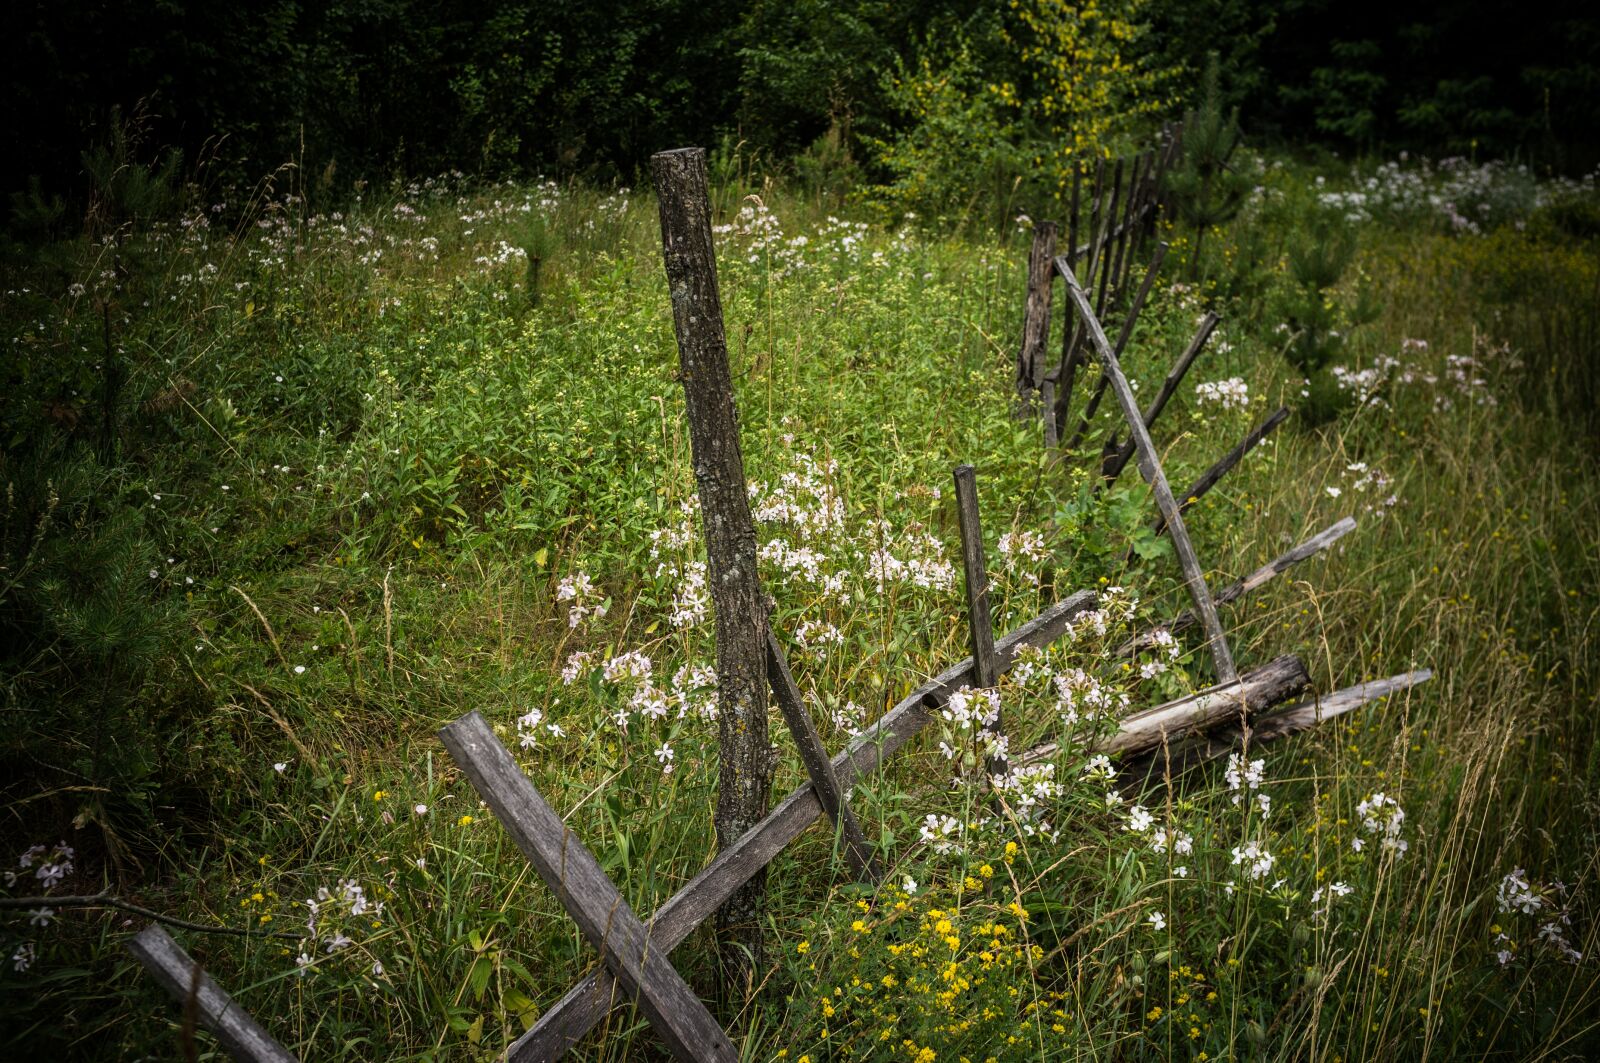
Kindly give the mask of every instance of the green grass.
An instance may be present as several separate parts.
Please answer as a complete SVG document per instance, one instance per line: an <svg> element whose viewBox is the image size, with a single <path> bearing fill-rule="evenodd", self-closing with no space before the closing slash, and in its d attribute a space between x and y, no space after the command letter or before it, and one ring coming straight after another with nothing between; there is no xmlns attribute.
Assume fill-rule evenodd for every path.
<svg viewBox="0 0 1600 1063"><path fill-rule="evenodd" d="M692 711L613 724L630 685L559 676L571 653L648 653L665 694L680 666L711 663L710 621L675 626L682 572L703 554L682 528L693 481L652 201L561 186L436 187L372 198L336 220L275 200L229 205L214 221L11 255L5 318L18 362L5 410L6 856L63 839L78 850L63 892L112 889L174 915L239 928L300 931L319 888L328 890L305 973L294 941L178 934L238 1000L303 1057L488 1058L588 968L593 955L432 735L464 711L481 710L515 749L519 717L538 712L537 745L517 757L641 914L655 909L709 859L716 726ZM1193 840L1192 854L1160 853L1083 773L1096 715L1067 728L1043 679L1002 685L1013 746L1060 737L1056 784L1036 813L984 824L977 784L953 787L941 740L976 758L969 731L936 726L853 799L893 873L876 901L851 884L818 830L775 860L769 880L772 975L746 1007L720 1006L747 1058L1356 1058L1581 1056L1595 1050L1596 622L1600 615L1594 439L1570 396L1592 387L1595 250L1545 209L1528 226L1461 235L1400 213L1361 224L1357 270L1382 310L1344 343L1352 368L1389 354L1415 367L1413 379L1317 428L1290 422L1195 509L1189 527L1216 581L1232 580L1349 512L1361 525L1332 551L1224 612L1244 665L1299 652L1321 690L1426 666L1434 681L1302 737L1260 748L1272 813L1233 800L1222 767L1127 800ZM1041 662L1139 706L1209 682L1202 647L1191 639L1168 672L1144 679L1104 653L1128 627L1184 608L1171 556L1121 560L1153 509L1133 473L1097 500L1086 490L1111 403L1077 459L1046 467L1034 425L1011 418L1009 367L1020 324L1026 233L984 238L846 227L799 197L726 185L718 219L756 231L769 205L784 237L722 236L721 284L748 474L810 513L837 497L840 519L763 526L762 540L825 554L816 577L766 561L784 631L831 624L840 641L790 650L829 748L966 651L958 573L877 583L872 553L956 561L950 468L975 462L1003 629L1078 587L1127 587L1109 632L1066 641ZM1158 429L1170 477L1180 488L1273 408L1301 400L1273 310L1294 212L1267 201L1207 242L1211 299L1226 321ZM46 929L6 912L7 950L32 942L33 966L4 974L5 1040L84 1058L175 1052L181 1013L123 954L123 916L65 911ZM1202 295L1161 285L1126 361L1148 394L1188 338ZM660 1050L638 1019L620 1016L577 1057L613 1060ZM1360 826L1357 804L1381 791L1404 807L1402 857ZM694 987L715 997L714 943L701 930L673 958ZM1545 892L1537 915L1498 911L1496 888L1518 866ZM569 627L561 580L590 575L605 615ZM1250 387L1246 410L1199 405L1194 384L1238 376ZM928 815L966 822L960 848L941 854L920 838ZM1265 180L1289 207L1314 197L1309 174L1278 168ZM1535 938L1562 902L1577 966ZM1232 857L1251 840L1273 853L1271 873L1252 881ZM1001 534L1039 532L1043 559L1006 561ZM114 437L100 429L107 364L122 375ZM804 776L776 717L780 794ZM1318 918L1312 892L1336 881L1352 887ZM345 879L384 910L353 911ZM1461 387L1450 355L1476 358ZM39 888L25 870L9 895Z"/></svg>

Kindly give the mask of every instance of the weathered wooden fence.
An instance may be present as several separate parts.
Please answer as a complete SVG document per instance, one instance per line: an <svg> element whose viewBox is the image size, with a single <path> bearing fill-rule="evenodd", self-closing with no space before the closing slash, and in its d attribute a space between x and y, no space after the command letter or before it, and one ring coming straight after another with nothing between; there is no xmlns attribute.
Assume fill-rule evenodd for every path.
<svg viewBox="0 0 1600 1063"><path fill-rule="evenodd" d="M717 854L691 881L647 917L633 911L582 840L574 836L476 711L442 728L440 738L480 795L595 950L599 962L505 1051L513 1063L556 1060L622 1005L635 1005L671 1053L681 1060L735 1061L739 1054L723 1029L671 964L671 954L698 926L739 897L757 897L767 865L820 818L832 827L854 875L871 884L882 878L881 864L850 807L847 794L930 723L957 689L994 687L1026 647L1047 647L1099 601L1091 589L1069 595L1013 631L995 638L973 466L954 469L971 656L923 683L830 758L791 673L758 583L717 292L703 150L688 149L655 157L665 245L718 626L718 677L738 674L760 684L759 692L733 691L718 715L760 725L760 755L765 758L766 691L771 691L809 779L767 812L760 766L749 758L749 735L722 735ZM1129 715L1099 748L1122 756L1125 772L1148 772L1151 751L1166 750L1165 764L1200 762L1247 743L1294 732L1430 677L1418 671L1272 710L1309 691L1310 678L1302 661L1290 655L1240 674L1215 607L1251 592L1353 529L1349 517L1213 596L1184 524L1183 512L1288 413L1281 410L1178 500L1170 488L1149 431L1217 324L1209 314L1148 408L1140 410L1119 361L1164 252L1160 246L1135 297L1125 304L1116 345L1107 338L1100 313L1122 296L1140 232L1152 230L1166 170L1174 162L1180 131L1171 129L1159 149L1125 162L1095 168L1084 245L1078 246L1080 181L1073 182L1068 254L1054 254L1055 225L1037 227L1017 379L1025 403L1038 391L1046 441L1053 450L1083 344L1100 360L1100 387L1115 396L1130 438L1103 449L1102 471L1108 483L1133 459L1153 490L1159 524L1173 540L1194 610L1128 641L1117 653L1132 654L1166 632L1201 626L1219 683L1199 693ZM295 1059L217 986L162 928L152 925L129 944L134 954L235 1059L280 1063ZM1065 282L1069 306L1060 365L1042 372L1053 278ZM986 764L990 777L1005 777L1013 760L997 755ZM1014 759L1026 764L1054 751L1046 745ZM999 734L998 714L984 725ZM1087 263L1082 283L1073 266Z"/></svg>

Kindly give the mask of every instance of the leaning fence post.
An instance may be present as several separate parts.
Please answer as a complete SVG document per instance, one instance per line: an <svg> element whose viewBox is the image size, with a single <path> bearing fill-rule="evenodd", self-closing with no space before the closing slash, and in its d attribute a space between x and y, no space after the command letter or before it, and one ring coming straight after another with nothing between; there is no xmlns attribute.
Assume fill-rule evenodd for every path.
<svg viewBox="0 0 1600 1063"><path fill-rule="evenodd" d="M808 712L784 654L769 626L767 634L768 670L774 694L811 780L819 802L832 820L842 840L846 857L859 880L875 883L882 877L871 848L851 807Z"/></svg>
<svg viewBox="0 0 1600 1063"><path fill-rule="evenodd" d="M1093 345L1099 353L1112 389L1115 393L1135 444L1140 468L1154 495L1158 509L1168 522L1172 541L1185 577L1185 583L1204 626L1219 682L1229 683L1237 679L1237 669L1192 544L1133 393L1121 368L1119 359L1093 311L1088 294L1066 263L1058 257L1058 267L1066 282L1068 296L1075 306Z"/></svg>
<svg viewBox="0 0 1600 1063"><path fill-rule="evenodd" d="M998 684L999 670L994 644L988 582L976 491L974 466L965 464L956 468L954 472L971 643L974 663L974 677L979 688L990 689ZM990 779L1009 775L1009 764L1004 752L989 758L986 769ZM984 731L998 739L1004 736L1000 715L997 710L984 726Z"/></svg>
<svg viewBox="0 0 1600 1063"><path fill-rule="evenodd" d="M715 266L705 154L703 148L685 148L652 155L652 171L658 197L664 254L689 422L692 454L707 548L709 582L714 610L719 712L719 771L715 823L719 847L729 846L766 814L773 767L768 753L766 648L767 614L757 575L756 536L748 501ZM729 899L717 916L724 970L736 985L747 990L763 966L761 928L765 874L761 871Z"/></svg>
<svg viewBox="0 0 1600 1063"><path fill-rule="evenodd" d="M1019 408L1025 411L1032 402L1032 393L1039 390L1048 340L1054 275L1052 265L1056 249L1057 223L1047 220L1036 223L1028 261L1028 283L1021 343L1017 358L1015 382Z"/></svg>

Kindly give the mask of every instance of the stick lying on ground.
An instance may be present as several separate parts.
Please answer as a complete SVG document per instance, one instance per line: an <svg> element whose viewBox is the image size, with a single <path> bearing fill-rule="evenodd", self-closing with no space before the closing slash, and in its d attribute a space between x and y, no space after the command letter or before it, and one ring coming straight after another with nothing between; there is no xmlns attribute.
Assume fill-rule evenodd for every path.
<svg viewBox="0 0 1600 1063"><path fill-rule="evenodd" d="M1324 696L1312 696L1298 703L1251 721L1248 739L1252 745L1300 733L1345 714L1360 706L1421 684L1433 678L1431 669L1421 669L1391 677L1357 684ZM1166 755L1155 749L1123 765L1120 774L1128 781L1150 783L1170 773L1172 777L1243 748L1246 730L1235 724L1203 734L1197 734L1169 745Z"/></svg>
<svg viewBox="0 0 1600 1063"><path fill-rule="evenodd" d="M266 1063L296 1063L296 1057L275 1040L210 977L176 942L162 927L153 923L128 942L127 948L171 995L191 1009L201 1025L210 1030L233 1059Z"/></svg>
<svg viewBox="0 0 1600 1063"><path fill-rule="evenodd" d="M1296 564L1322 551L1357 527L1354 518L1347 516L1240 580L1219 591L1213 599L1219 605L1235 600L1265 584ZM1190 610L1167 622L1131 638L1116 649L1115 656L1128 656L1155 645L1159 631L1175 633L1200 623L1197 613Z"/></svg>
<svg viewBox="0 0 1600 1063"><path fill-rule="evenodd" d="M1131 714L1119 721L1117 733L1091 746L1092 752L1138 755L1159 747L1165 739L1169 744L1193 733L1223 724L1231 717L1255 714L1305 692L1311 681L1302 660L1289 654L1239 677L1236 681L1215 686L1189 696ZM1024 766L1052 756L1060 749L1057 742L1046 742L1027 751L1020 760Z"/></svg>
<svg viewBox="0 0 1600 1063"><path fill-rule="evenodd" d="M789 794L767 816L720 853L685 886L664 903L648 921L653 945L669 953L746 881L824 814L814 788L809 782ZM870 774L932 720L951 692L974 683L974 661L969 657L919 686L831 760L840 786L846 790L859 778ZM604 967L589 972L507 1051L506 1058L513 1063L532 1063L557 1059L625 999L618 986ZM1093 591L1080 591L994 643L997 672L1007 672L1024 646L1043 647L1060 637L1074 618L1095 607L1098 598Z"/></svg>

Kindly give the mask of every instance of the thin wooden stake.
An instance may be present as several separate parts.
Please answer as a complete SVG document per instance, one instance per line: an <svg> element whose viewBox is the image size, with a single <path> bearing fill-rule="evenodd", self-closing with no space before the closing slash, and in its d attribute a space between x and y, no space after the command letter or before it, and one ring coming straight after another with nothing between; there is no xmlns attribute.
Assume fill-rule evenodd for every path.
<svg viewBox="0 0 1600 1063"><path fill-rule="evenodd" d="M1134 301L1120 328L1115 350L1119 358L1131 338L1132 332L1168 250L1168 243L1159 242ZM1074 450L1081 442L1086 433L1110 382L1110 378L1103 369L1095 391L1087 404L1072 438L1066 446L1066 450ZM1058 257L1058 272L1062 260Z"/></svg>
<svg viewBox="0 0 1600 1063"><path fill-rule="evenodd" d="M1036 223L1028 261L1028 286L1021 342L1017 356L1015 380L1019 408L1025 410L1032 404L1034 392L1039 390L1044 368L1049 333L1053 282L1052 261L1055 255L1057 232L1056 222L1046 220Z"/></svg>
<svg viewBox="0 0 1600 1063"><path fill-rule="evenodd" d="M833 821L842 840L846 857L857 877L866 882L877 883L882 877L873 852L837 778L827 753L811 719L782 649L769 627L767 635L768 674L776 700L793 737L820 804Z"/></svg>
<svg viewBox="0 0 1600 1063"><path fill-rule="evenodd" d="M522 771L476 710L444 727L438 734L478 792L601 957L606 966L677 1058L686 1061L716 1060L737 1063L739 1055L718 1023L669 962L670 947L655 941L599 865L592 853L575 837Z"/></svg>
<svg viewBox="0 0 1600 1063"><path fill-rule="evenodd" d="M1265 421L1254 429L1226 455L1203 474L1189 489L1181 499L1179 512L1185 511L1206 494L1253 449L1269 434L1287 419L1290 411L1287 407L1281 407ZM1151 531L1158 536L1168 525L1164 515L1151 524Z"/></svg>
<svg viewBox="0 0 1600 1063"><path fill-rule="evenodd" d="M955 469L953 475L955 483L970 634L977 686L986 689L997 686L999 674L994 645L988 581L977 498L974 466L965 463ZM1010 773L1005 754L996 754L988 759L987 771L990 778L1004 777ZM997 710L984 724L984 731L998 740L1004 737L1001 716Z"/></svg>
<svg viewBox="0 0 1600 1063"><path fill-rule="evenodd" d="M1356 527L1355 519L1347 516L1259 568L1246 577L1231 584L1215 594L1214 601L1219 605L1231 602L1253 591L1297 564L1324 550ZM1128 656L1155 646L1161 632L1174 633L1199 624L1198 614L1188 611L1129 639L1116 649L1115 656Z"/></svg>
<svg viewBox="0 0 1600 1063"><path fill-rule="evenodd" d="M296 1057L275 1040L208 975L200 967L159 924L151 924L128 942L127 948L156 980L180 1003L193 1008L198 1021L215 1035L230 1057L243 1063L296 1063Z"/></svg>
<svg viewBox="0 0 1600 1063"><path fill-rule="evenodd" d="M1216 672L1222 682L1230 682L1237 678L1237 670L1192 544L1156 452L1118 358L1091 307L1087 295L1070 269L1058 260L1058 268L1063 268L1069 296L1076 305L1093 344L1099 352L1136 444L1141 471L1150 486L1159 510L1167 519L1188 590L1203 620Z"/></svg>
<svg viewBox="0 0 1600 1063"><path fill-rule="evenodd" d="M1115 160L1114 172L1111 183L1111 201L1106 220L1109 236L1113 243L1109 248L1103 242L1099 272L1096 280L1098 284L1098 295L1095 302L1095 312L1097 317L1104 314L1111 270L1111 256L1115 249L1115 240L1118 235L1117 220L1124 160L1120 157Z"/></svg>

